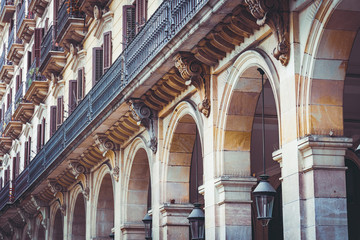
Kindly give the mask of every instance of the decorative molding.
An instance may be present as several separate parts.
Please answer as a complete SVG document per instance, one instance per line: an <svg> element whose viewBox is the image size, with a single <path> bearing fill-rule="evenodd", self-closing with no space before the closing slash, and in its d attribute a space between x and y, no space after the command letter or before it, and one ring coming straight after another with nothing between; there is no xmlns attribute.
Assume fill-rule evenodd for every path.
<svg viewBox="0 0 360 240"><path fill-rule="evenodd" d="M157 146L158 140L156 136L157 136L157 126L155 123L155 117L156 115L153 110L146 105L141 99L130 99L128 102L131 113L138 125L143 125L148 131L150 138L150 139L147 144L147 145L155 154L157 151Z"/></svg>
<svg viewBox="0 0 360 240"><path fill-rule="evenodd" d="M90 191L89 187L84 187L86 188L82 189L82 193L84 197L88 202L89 200L90 195Z"/></svg>
<svg viewBox="0 0 360 240"><path fill-rule="evenodd" d="M245 0L245 3L248 5L249 11L257 20L257 24L260 26L267 24L271 29L277 42L277 46L273 49L273 54L276 59L280 61L283 66L287 65L289 61L290 50L289 37L289 12L288 1L282 0Z"/></svg>
<svg viewBox="0 0 360 240"><path fill-rule="evenodd" d="M95 18L94 31L94 36L99 39L102 37L102 33L103 33L105 29L107 24L111 23L112 20L114 16L114 13L111 11L105 11L105 9L101 9L99 6L99 12L101 12L100 16L102 17L98 18ZM95 15L95 7L97 7L96 5L94 8L94 17Z"/></svg>
<svg viewBox="0 0 360 240"><path fill-rule="evenodd" d="M119 150L119 145L114 143L114 142L109 139L105 134L95 134L94 137L95 143L98 148L103 154L104 157L106 155L109 150L110 152L110 150L114 152L118 150Z"/></svg>
<svg viewBox="0 0 360 240"><path fill-rule="evenodd" d="M47 179L48 185L49 186L51 191L54 195L55 196L58 192L62 192L66 191L66 189L54 179Z"/></svg>
<svg viewBox="0 0 360 240"><path fill-rule="evenodd" d="M80 174L84 174L88 172L88 171L84 165L80 164L78 160L70 160L69 165L70 170L71 172L75 177L76 180Z"/></svg>
<svg viewBox="0 0 360 240"><path fill-rule="evenodd" d="M193 54L186 52L180 52L174 56L175 66L179 71L182 77L185 81L185 84L188 85L192 84L200 91L201 101L198 105L198 110L206 116L204 117L208 117L210 113L210 82L208 74L209 70L208 66L203 64L195 58Z"/></svg>

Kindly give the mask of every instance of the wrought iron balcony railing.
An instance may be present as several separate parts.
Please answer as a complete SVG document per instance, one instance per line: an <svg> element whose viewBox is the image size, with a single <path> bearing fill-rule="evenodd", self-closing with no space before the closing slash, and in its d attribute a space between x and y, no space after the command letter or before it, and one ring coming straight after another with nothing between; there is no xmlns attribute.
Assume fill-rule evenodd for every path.
<svg viewBox="0 0 360 240"><path fill-rule="evenodd" d="M4 126L4 122L2 119L0 122L0 138L3 134L4 129L5 127Z"/></svg>
<svg viewBox="0 0 360 240"><path fill-rule="evenodd" d="M3 67L5 63L5 50L3 50L3 51L0 58L0 72Z"/></svg>
<svg viewBox="0 0 360 240"><path fill-rule="evenodd" d="M47 32L44 37L41 44L41 48L40 67L44 62L45 60L48 56L50 51L63 51L63 49L56 44L54 40L56 35L56 30L54 26L55 25L52 25Z"/></svg>
<svg viewBox="0 0 360 240"><path fill-rule="evenodd" d="M78 2L73 0L68 0L70 1L64 1L58 12L57 23L57 33L63 32L62 31L66 24L69 18L78 18L85 19L85 14L80 12L79 9Z"/></svg>
<svg viewBox="0 0 360 240"><path fill-rule="evenodd" d="M32 82L37 81L46 81L46 78L39 73L38 68L36 65L37 59L35 58L32 64L29 69L28 73L27 74L25 85L25 93L27 92L32 83Z"/></svg>
<svg viewBox="0 0 360 240"><path fill-rule="evenodd" d="M68 147L76 147L81 141L74 142L85 130L90 129L90 124L96 122L100 124L98 116L107 109L108 105L118 97L121 92L136 76L166 45L205 5L210 0L165 0L155 12L140 32L133 41L123 52L101 78L100 80L83 99L76 108L33 159L29 165L27 187L23 191L16 194L16 200L30 187L37 181L40 175L44 174L44 176L51 171L50 167L54 161L61 161L60 154L64 152ZM45 37L42 47L42 51L48 52L51 45L51 29ZM45 58L43 52L41 54L42 61Z"/></svg>
<svg viewBox="0 0 360 240"><path fill-rule="evenodd" d="M8 44L8 49L11 49L11 47L14 42L14 31L15 33L14 28L12 28L10 34L9 33Z"/></svg>
<svg viewBox="0 0 360 240"><path fill-rule="evenodd" d="M12 115L12 105L11 103L5 113L4 118L4 126L5 126L11 121Z"/></svg>
<svg viewBox="0 0 360 240"><path fill-rule="evenodd" d="M15 198L25 190L28 185L28 168L26 167L19 175L16 179L15 178L13 189L14 187L14 196Z"/></svg>
<svg viewBox="0 0 360 240"><path fill-rule="evenodd" d="M24 83L21 83L18 90L15 95L15 103L14 110L15 112L17 108L22 101L23 97L23 90L24 86L23 88Z"/></svg>
<svg viewBox="0 0 360 240"><path fill-rule="evenodd" d="M17 14L17 22L16 20L17 32L20 28L21 24L25 17L25 3L23 4L22 5L19 12Z"/></svg>
<svg viewBox="0 0 360 240"><path fill-rule="evenodd" d="M8 181L1 190L0 193L0 209L1 209L7 204L11 201L10 188L10 181Z"/></svg>

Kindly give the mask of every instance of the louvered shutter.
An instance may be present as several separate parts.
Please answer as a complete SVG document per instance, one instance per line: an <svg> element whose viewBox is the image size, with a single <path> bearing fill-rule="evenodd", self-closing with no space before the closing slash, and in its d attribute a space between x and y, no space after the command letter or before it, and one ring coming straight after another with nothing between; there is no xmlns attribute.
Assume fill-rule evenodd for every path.
<svg viewBox="0 0 360 240"><path fill-rule="evenodd" d="M136 0L136 33L138 33L144 25L146 23L147 17L147 0Z"/></svg>
<svg viewBox="0 0 360 240"><path fill-rule="evenodd" d="M104 74L111 65L112 63L112 36L111 31L104 33L103 51L103 68Z"/></svg>
<svg viewBox="0 0 360 240"><path fill-rule="evenodd" d="M30 163L31 155L31 151L32 153L31 148L31 141L32 141L31 137L29 137L28 142L28 163Z"/></svg>
<svg viewBox="0 0 360 240"><path fill-rule="evenodd" d="M100 47L95 47L97 48L93 48L93 85L95 85L100 79L103 74L103 49Z"/></svg>
<svg viewBox="0 0 360 240"><path fill-rule="evenodd" d="M38 124L37 127L37 153L40 151L41 147L41 135L42 131L41 129L42 125L40 124Z"/></svg>
<svg viewBox="0 0 360 240"><path fill-rule="evenodd" d="M124 6L123 7L123 42L125 47L134 39L136 32L136 11L135 6L131 5L126 5Z"/></svg>
<svg viewBox="0 0 360 240"><path fill-rule="evenodd" d="M50 109L50 137L54 134L56 130L57 120L56 121L57 107L55 106L51 106Z"/></svg>
<svg viewBox="0 0 360 240"><path fill-rule="evenodd" d="M18 92L20 85L20 75L17 75L16 78L16 94Z"/></svg>
<svg viewBox="0 0 360 240"><path fill-rule="evenodd" d="M41 44L43 32L43 28L35 28L35 33L34 48L34 56L36 59L36 65L38 68L40 63L41 49Z"/></svg>
<svg viewBox="0 0 360 240"><path fill-rule="evenodd" d="M77 104L77 81L75 80L70 80L69 83L69 114L76 108Z"/></svg>
<svg viewBox="0 0 360 240"><path fill-rule="evenodd" d="M46 121L45 123L45 119L44 117L42 121L41 134L41 149L45 144L45 132L46 128L45 125Z"/></svg>
<svg viewBox="0 0 360 240"><path fill-rule="evenodd" d="M2 189L3 185L3 178L0 178L0 191Z"/></svg>
<svg viewBox="0 0 360 240"><path fill-rule="evenodd" d="M3 113L1 108L0 110L0 120L4 119L3 118Z"/></svg>
<svg viewBox="0 0 360 240"><path fill-rule="evenodd" d="M8 167L5 171L5 185L9 180L9 169Z"/></svg>
<svg viewBox="0 0 360 240"><path fill-rule="evenodd" d="M16 157L13 157L13 162L12 175L12 179L13 181L16 177L16 173L17 165L16 167L17 159Z"/></svg>
<svg viewBox="0 0 360 240"><path fill-rule="evenodd" d="M24 167L26 168L28 164L28 160L29 156L28 155L29 149L29 145L28 141L26 141L24 147Z"/></svg>
<svg viewBox="0 0 360 240"><path fill-rule="evenodd" d="M63 96L59 97L58 96L57 103L57 115L56 120L57 118L57 124L56 128L59 128L61 125L63 121L64 111L63 100Z"/></svg>
<svg viewBox="0 0 360 240"><path fill-rule="evenodd" d="M78 70L77 88L78 92L77 91L78 102L82 100L85 94L85 72L84 67L83 67Z"/></svg>
<svg viewBox="0 0 360 240"><path fill-rule="evenodd" d="M15 168L16 166L15 171L15 178L19 175L20 163L20 153L18 152L16 156L16 164Z"/></svg>

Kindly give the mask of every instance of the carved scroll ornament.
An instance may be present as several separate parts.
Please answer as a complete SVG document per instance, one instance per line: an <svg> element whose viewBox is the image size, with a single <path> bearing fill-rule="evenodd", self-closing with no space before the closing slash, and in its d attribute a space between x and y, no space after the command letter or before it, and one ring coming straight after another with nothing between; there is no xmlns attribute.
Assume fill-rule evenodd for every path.
<svg viewBox="0 0 360 240"><path fill-rule="evenodd" d="M250 13L257 19L257 24L261 26L267 24L271 29L277 42L277 46L274 48L273 53L274 57L281 62L281 64L285 66L288 64L290 51L289 38L288 1L276 0L245 0L245 3L248 5Z"/></svg>

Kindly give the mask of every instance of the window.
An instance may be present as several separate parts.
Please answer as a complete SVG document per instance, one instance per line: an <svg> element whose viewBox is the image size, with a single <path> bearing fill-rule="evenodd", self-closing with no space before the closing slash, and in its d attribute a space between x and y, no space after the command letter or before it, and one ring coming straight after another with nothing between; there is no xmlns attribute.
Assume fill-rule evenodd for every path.
<svg viewBox="0 0 360 240"><path fill-rule="evenodd" d="M56 128L58 129L61 125L63 121L64 115L63 96L59 97L58 96L57 103L57 114L56 118L57 122Z"/></svg>
<svg viewBox="0 0 360 240"><path fill-rule="evenodd" d="M73 112L77 105L77 80L70 80L69 83L69 114L71 114Z"/></svg>
<svg viewBox="0 0 360 240"><path fill-rule="evenodd" d="M97 48L93 48L93 85L95 85L100 79L103 74L103 49L100 47L95 47Z"/></svg>
<svg viewBox="0 0 360 240"><path fill-rule="evenodd" d="M112 62L112 38L111 31L104 33L103 48L103 72L105 73L110 66L111 66Z"/></svg>
<svg viewBox="0 0 360 240"><path fill-rule="evenodd" d="M57 107L55 106L51 106L50 109L50 137L56 132L57 122L56 116L57 112Z"/></svg>
<svg viewBox="0 0 360 240"><path fill-rule="evenodd" d="M13 158L13 179L16 179L19 174L19 169L20 157L20 153L18 153L17 152L16 157Z"/></svg>
<svg viewBox="0 0 360 240"><path fill-rule="evenodd" d="M147 0L136 0L134 4L132 5L127 5L123 6L123 43L125 47L133 40L135 36L142 28L145 24L147 20Z"/></svg>
<svg viewBox="0 0 360 240"><path fill-rule="evenodd" d="M36 60L36 67L39 67L40 63L41 47L41 43L43 35L44 28L35 28L35 35L33 49L33 60L37 59Z"/></svg>
<svg viewBox="0 0 360 240"><path fill-rule="evenodd" d="M37 152L39 152L41 150L45 143L45 118L43 118L41 123L39 125L38 123L37 134Z"/></svg>
<svg viewBox="0 0 360 240"><path fill-rule="evenodd" d="M29 162L29 143L30 142L26 141L24 147L24 168L26 168L28 166Z"/></svg>
<svg viewBox="0 0 360 240"><path fill-rule="evenodd" d="M78 69L78 73L77 86L77 91L78 102L80 102L83 98L85 94L85 70L83 66L82 68Z"/></svg>

